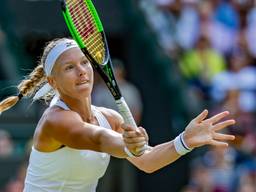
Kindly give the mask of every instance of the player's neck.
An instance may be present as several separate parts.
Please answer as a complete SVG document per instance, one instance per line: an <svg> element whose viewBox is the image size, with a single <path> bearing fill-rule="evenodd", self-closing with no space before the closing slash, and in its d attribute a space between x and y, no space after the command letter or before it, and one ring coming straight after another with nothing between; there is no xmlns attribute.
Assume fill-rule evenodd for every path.
<svg viewBox="0 0 256 192"><path fill-rule="evenodd" d="M84 121L90 123L94 120L94 118L91 107L91 98L86 98L82 100L74 99L70 99L63 97L61 99L71 110L76 112L80 115L83 120Z"/></svg>

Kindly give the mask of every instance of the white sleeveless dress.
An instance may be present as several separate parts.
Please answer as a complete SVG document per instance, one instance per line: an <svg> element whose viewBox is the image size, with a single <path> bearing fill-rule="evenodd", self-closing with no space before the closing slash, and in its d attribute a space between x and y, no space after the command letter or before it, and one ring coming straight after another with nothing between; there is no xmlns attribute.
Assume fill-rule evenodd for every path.
<svg viewBox="0 0 256 192"><path fill-rule="evenodd" d="M24 192L95 192L98 181L104 174L106 170L109 163L110 157L108 154L89 150L79 150L70 148L65 146L56 151L52 152L39 152L33 146L31 152L25 181ZM92 106L93 113L96 117L100 126L111 130L111 127L107 120L101 112L96 109L96 107ZM66 110L70 110L64 102L59 100L54 104Z"/></svg>

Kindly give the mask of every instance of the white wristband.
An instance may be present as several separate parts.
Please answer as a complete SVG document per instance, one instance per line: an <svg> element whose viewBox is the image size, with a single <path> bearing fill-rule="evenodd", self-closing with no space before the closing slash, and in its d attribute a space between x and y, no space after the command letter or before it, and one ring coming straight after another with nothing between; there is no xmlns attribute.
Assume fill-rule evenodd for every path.
<svg viewBox="0 0 256 192"><path fill-rule="evenodd" d="M184 132L183 132L179 135L181 135L181 139L182 143L187 150L191 151L194 149L189 147L188 147L185 141L184 140Z"/></svg>
<svg viewBox="0 0 256 192"><path fill-rule="evenodd" d="M126 146L124 147L124 151L128 156L129 157L136 157L136 156L132 154Z"/></svg>
<svg viewBox="0 0 256 192"><path fill-rule="evenodd" d="M174 140L174 144L175 150L176 150L178 154L183 155L184 155L189 152L193 150L193 149L188 147L184 141L183 137L183 133L185 132L182 132L181 134L177 136Z"/></svg>

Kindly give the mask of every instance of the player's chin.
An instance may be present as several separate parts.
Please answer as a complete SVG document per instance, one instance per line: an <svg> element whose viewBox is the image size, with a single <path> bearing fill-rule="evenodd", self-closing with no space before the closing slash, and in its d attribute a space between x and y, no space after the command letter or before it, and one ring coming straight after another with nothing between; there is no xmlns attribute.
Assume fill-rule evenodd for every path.
<svg viewBox="0 0 256 192"><path fill-rule="evenodd" d="M92 86L89 84L82 84L80 85L76 85L76 89L79 94L84 95L89 95L90 94L92 90Z"/></svg>

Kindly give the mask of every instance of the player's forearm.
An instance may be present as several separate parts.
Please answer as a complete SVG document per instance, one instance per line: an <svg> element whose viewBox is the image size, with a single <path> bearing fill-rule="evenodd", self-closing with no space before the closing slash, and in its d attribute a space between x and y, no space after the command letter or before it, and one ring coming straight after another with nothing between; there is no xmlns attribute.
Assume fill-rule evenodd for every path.
<svg viewBox="0 0 256 192"><path fill-rule="evenodd" d="M127 155L124 151L125 144L124 144L123 140L122 135L116 132L112 131L105 129L107 130L103 130L100 134L99 139L100 142L99 143L100 151L105 152L115 157L120 158L126 158L127 156Z"/></svg>
<svg viewBox="0 0 256 192"><path fill-rule="evenodd" d="M178 154L175 149L173 140L156 146L151 148L150 150L146 152L140 157L136 158L130 161L136 166L140 169L148 173L151 173L159 169L168 165L178 159L181 155Z"/></svg>
<svg viewBox="0 0 256 192"><path fill-rule="evenodd" d="M70 131L68 135L66 137L68 138L58 137L63 140L60 142L70 147L77 149L85 149L92 150L100 152L104 152L116 157L120 158L124 158L128 157L124 150L125 145L123 140L122 135L112 130L96 126L90 126L92 125L85 127L83 131L79 130L75 130ZM88 130L84 131L86 128Z"/></svg>

